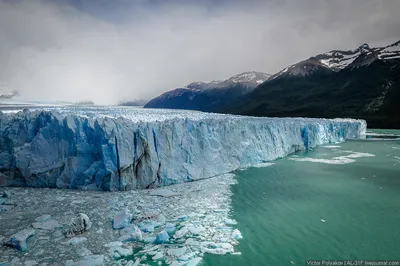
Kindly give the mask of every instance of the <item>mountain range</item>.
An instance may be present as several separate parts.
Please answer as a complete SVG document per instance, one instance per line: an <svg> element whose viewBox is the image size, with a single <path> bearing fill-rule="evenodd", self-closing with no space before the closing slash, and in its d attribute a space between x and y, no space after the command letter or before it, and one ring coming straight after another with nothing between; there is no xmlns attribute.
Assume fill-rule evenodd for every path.
<svg viewBox="0 0 400 266"><path fill-rule="evenodd" d="M144 107L147 108L161 108L182 109L186 109L204 111L218 111L222 107L233 102L237 99L252 92L256 87L268 79L271 75L259 72L244 72L223 81L199 82L194 82L182 88L178 88L171 91L166 92L159 96L149 101Z"/></svg>
<svg viewBox="0 0 400 266"><path fill-rule="evenodd" d="M355 49L346 51L335 50L314 56L285 68L272 76L257 72L248 72L237 75L225 81L218 81L207 83L198 82L190 84L184 88L176 89L165 93L150 101L145 107L152 108L163 108L186 109L256 116L287 117L319 117L323 118L346 117L366 119L369 127L382 128L400 128L400 53L400 41L384 47L371 47L366 43Z"/></svg>

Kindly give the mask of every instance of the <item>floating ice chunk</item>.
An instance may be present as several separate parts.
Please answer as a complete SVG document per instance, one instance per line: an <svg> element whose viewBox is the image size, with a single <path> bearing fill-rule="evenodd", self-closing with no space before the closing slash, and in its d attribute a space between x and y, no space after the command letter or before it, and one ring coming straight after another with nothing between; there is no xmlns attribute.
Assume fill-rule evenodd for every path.
<svg viewBox="0 0 400 266"><path fill-rule="evenodd" d="M344 157L337 157L330 159L321 159L305 157L306 158L294 157L289 158L289 160L291 160L301 162L312 162L329 164L333 164L337 165L353 163L356 161L354 160L349 158L342 156Z"/></svg>
<svg viewBox="0 0 400 266"><path fill-rule="evenodd" d="M133 250L128 248L123 248L119 246L112 246L114 247L110 247L109 251L110 255L116 258L127 257L133 254Z"/></svg>
<svg viewBox="0 0 400 266"><path fill-rule="evenodd" d="M24 266L31 266L38 265L38 263L34 260L28 260L24 262Z"/></svg>
<svg viewBox="0 0 400 266"><path fill-rule="evenodd" d="M114 241L112 242L111 242L107 244L103 245L106 247L111 247L122 246L123 243L120 241Z"/></svg>
<svg viewBox="0 0 400 266"><path fill-rule="evenodd" d="M156 253L157 254L153 256L152 259L152 260L157 261L155 260L159 260L163 258L164 258L164 253L160 251Z"/></svg>
<svg viewBox="0 0 400 266"><path fill-rule="evenodd" d="M173 248L168 250L167 253L170 256L179 257L183 255L187 252L187 248L186 247L183 247L179 248Z"/></svg>
<svg viewBox="0 0 400 266"><path fill-rule="evenodd" d="M345 151L352 154L350 154L345 156L337 157L335 158L340 158L344 157L349 158L356 158L369 157L373 157L376 155L368 153L355 152L349 151Z"/></svg>
<svg viewBox="0 0 400 266"><path fill-rule="evenodd" d="M234 229L232 233L232 237L236 239L237 240L241 239L243 238L241 233L238 229Z"/></svg>
<svg viewBox="0 0 400 266"><path fill-rule="evenodd" d="M79 213L76 217L71 220L69 229L67 230L66 235L68 237L72 237L78 234L80 234L90 229L92 225L92 223L87 215L83 213Z"/></svg>
<svg viewBox="0 0 400 266"><path fill-rule="evenodd" d="M326 221L327 220L321 219L321 222L325 223Z"/></svg>
<svg viewBox="0 0 400 266"><path fill-rule="evenodd" d="M169 237L168 233L164 230L162 231L161 232L157 234L155 242L157 244L161 244L169 242Z"/></svg>
<svg viewBox="0 0 400 266"><path fill-rule="evenodd" d="M54 220L47 220L49 221L39 222L32 223L32 227L36 229L51 230L53 230L57 228L61 228L63 226L59 224L58 221Z"/></svg>
<svg viewBox="0 0 400 266"><path fill-rule="evenodd" d="M183 215L176 217L176 220L179 221L185 221L189 218L188 217L187 215Z"/></svg>
<svg viewBox="0 0 400 266"><path fill-rule="evenodd" d="M6 245L13 247L21 251L25 251L27 248L27 239L35 235L35 230L29 229L25 229L23 230L18 232L10 237L8 241L7 240Z"/></svg>
<svg viewBox="0 0 400 266"><path fill-rule="evenodd" d="M83 259L78 261L73 264L75 266L99 266L104 265L104 255L88 255L90 256L85 256Z"/></svg>
<svg viewBox="0 0 400 266"><path fill-rule="evenodd" d="M113 222L113 228L116 229L121 229L128 225L132 219L132 214L127 211L128 210L124 210L115 215Z"/></svg>
<svg viewBox="0 0 400 266"><path fill-rule="evenodd" d="M338 148L342 147L338 145L325 145L327 146L322 146L320 147L332 149Z"/></svg>
<svg viewBox="0 0 400 266"><path fill-rule="evenodd" d="M120 231L120 235L121 235L120 241L124 242L131 241L141 241L142 239L142 233L140 229L135 225L131 224L129 224Z"/></svg>
<svg viewBox="0 0 400 266"><path fill-rule="evenodd" d="M163 214L159 214L155 220L154 226L157 227L163 226L166 222L166 219L164 215Z"/></svg>
<svg viewBox="0 0 400 266"><path fill-rule="evenodd" d="M225 219L224 223L227 225L236 225L237 223L235 220L231 219Z"/></svg>
<svg viewBox="0 0 400 266"><path fill-rule="evenodd" d="M233 252L233 246L231 244L227 243L220 243L219 245L221 248L229 250Z"/></svg>
<svg viewBox="0 0 400 266"><path fill-rule="evenodd" d="M174 234L174 238L177 239L184 237L185 235L189 233L189 231L187 227L186 226L184 227L179 230Z"/></svg>
<svg viewBox="0 0 400 266"><path fill-rule="evenodd" d="M205 228L204 227L200 225L201 226L197 226L191 225L193 226L188 226L187 228L190 233L194 235L198 235L205 231Z"/></svg>
<svg viewBox="0 0 400 266"><path fill-rule="evenodd" d="M172 197L180 195L179 193L171 191L172 190L164 189L156 189L158 190L154 190L149 193L149 195L154 196L168 197Z"/></svg>
<svg viewBox="0 0 400 266"><path fill-rule="evenodd" d="M268 167L273 165L276 163L267 162L263 162L265 163L259 163L251 165L251 167L258 168Z"/></svg>
<svg viewBox="0 0 400 266"><path fill-rule="evenodd" d="M10 210L15 206L7 205L0 205L0 213L3 212L5 212Z"/></svg>
<svg viewBox="0 0 400 266"><path fill-rule="evenodd" d="M85 237L75 237L67 241L67 244L72 245L78 245L82 243L87 241L87 238Z"/></svg>
<svg viewBox="0 0 400 266"><path fill-rule="evenodd" d="M149 237L145 238L142 240L146 243L152 243L150 244L155 243L156 239L156 237Z"/></svg>
<svg viewBox="0 0 400 266"><path fill-rule="evenodd" d="M210 249L208 248L203 248L202 251L203 253L207 253L217 255L224 255L228 253L229 253L229 251L225 249L221 248Z"/></svg>
<svg viewBox="0 0 400 266"><path fill-rule="evenodd" d="M51 215L46 214L41 216L40 216L35 219L36 222L45 222L51 219Z"/></svg>
<svg viewBox="0 0 400 266"><path fill-rule="evenodd" d="M170 234L176 231L176 229L175 225L171 223L167 223L165 227L165 231Z"/></svg>
<svg viewBox="0 0 400 266"><path fill-rule="evenodd" d="M139 223L138 226L139 227L141 231L149 233L153 232L155 228L154 222L150 220L151 221L147 221Z"/></svg>
<svg viewBox="0 0 400 266"><path fill-rule="evenodd" d="M176 261L174 261L169 265L172 266L180 266L185 265L181 263L175 260Z"/></svg>

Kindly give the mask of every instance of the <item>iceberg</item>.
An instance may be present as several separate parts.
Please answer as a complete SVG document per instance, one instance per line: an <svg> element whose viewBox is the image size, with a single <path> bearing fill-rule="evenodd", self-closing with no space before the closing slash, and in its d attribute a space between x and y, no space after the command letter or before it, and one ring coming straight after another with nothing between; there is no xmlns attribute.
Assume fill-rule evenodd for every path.
<svg viewBox="0 0 400 266"><path fill-rule="evenodd" d="M318 145L341 142L349 138L359 138L366 134L366 124L365 120L343 119L278 118L260 118L197 112L163 110L115 108L77 108L64 108L26 110L10 113L0 113L0 186L19 186L65 188L89 190L125 190L153 188L208 178L251 166L281 158L297 151L310 149Z"/></svg>

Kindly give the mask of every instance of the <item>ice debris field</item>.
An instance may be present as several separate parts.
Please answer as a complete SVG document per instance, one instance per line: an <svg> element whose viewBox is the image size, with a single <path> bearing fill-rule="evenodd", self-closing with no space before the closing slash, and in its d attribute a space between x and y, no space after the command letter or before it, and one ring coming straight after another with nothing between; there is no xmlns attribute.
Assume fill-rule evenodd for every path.
<svg viewBox="0 0 400 266"><path fill-rule="evenodd" d="M20 186L69 188L87 190L126 190L152 188L203 179L234 171L241 168L274 160L300 150L306 150L320 144L341 142L348 138L359 138L366 133L366 124L364 120L341 119L271 118L259 118L184 111L99 107L85 108L59 107L37 110L33 109L21 111L11 108L0 113L0 186Z"/></svg>
<svg viewBox="0 0 400 266"><path fill-rule="evenodd" d="M41 188L7 188L7 195L4 199L9 210L0 213L0 242L5 244L0 246L0 265L86 265L159 265L197 265L205 254L235 254L234 247L242 236L231 216L231 196L230 185L234 183L233 174L228 174L195 182L178 184L165 189L137 190L107 193L99 191L88 191ZM83 221L78 213L84 213L90 220ZM65 237L68 231L74 231L75 235Z"/></svg>
<svg viewBox="0 0 400 266"><path fill-rule="evenodd" d="M310 149L320 144L337 143L346 139L364 137L366 130L366 121L349 119L259 118L225 115L186 111L99 107L34 107L22 111L20 106L4 109L0 116L0 186L10 186L0 191L0 240L4 245L0 246L0 265L183 265L194 266L200 264L205 254L223 255L227 254L240 255L233 248L242 237L237 223L232 216L230 187L234 182L234 175L229 173L249 166L262 167L271 165L270 161L286 156L296 151ZM48 188L71 188L79 190L53 189ZM101 190L114 191L107 194ZM348 160L356 155L348 155Z"/></svg>

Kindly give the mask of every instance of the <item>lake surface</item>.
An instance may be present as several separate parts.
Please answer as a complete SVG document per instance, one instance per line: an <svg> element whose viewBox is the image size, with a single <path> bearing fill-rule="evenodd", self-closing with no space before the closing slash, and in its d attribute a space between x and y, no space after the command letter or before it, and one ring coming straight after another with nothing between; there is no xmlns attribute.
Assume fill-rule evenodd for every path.
<svg viewBox="0 0 400 266"><path fill-rule="evenodd" d="M242 254L237 256L220 256L206 255L204 259L205 265L305 265L304 261L308 259L400 259L400 140L363 140L355 140L338 144L319 147L307 153L299 153L277 161L271 166L263 168L251 168L235 173L238 183L232 186L233 196L233 216L238 223L238 227L244 237L237 248ZM389 130L375 130L374 133L400 135L400 131Z"/></svg>

